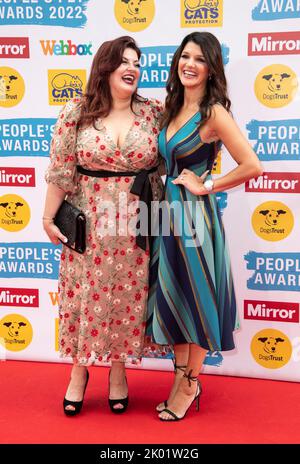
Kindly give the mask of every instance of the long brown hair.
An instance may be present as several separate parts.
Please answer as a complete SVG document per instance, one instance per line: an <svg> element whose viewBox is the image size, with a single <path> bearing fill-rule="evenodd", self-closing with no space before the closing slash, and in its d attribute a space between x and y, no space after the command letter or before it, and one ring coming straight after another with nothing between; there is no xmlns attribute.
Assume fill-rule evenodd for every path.
<svg viewBox="0 0 300 464"><path fill-rule="evenodd" d="M95 127L95 122L97 118L106 117L109 113L112 107L112 99L109 82L109 75L119 67L122 62L123 53L126 48L131 48L136 52L139 60L141 52L134 39L129 36L123 36L113 40L104 42L99 48L93 60L90 73L85 92L80 105L80 116L77 124L77 128L91 124ZM131 101L131 109L135 101L144 101L135 91L132 96Z"/></svg>
<svg viewBox="0 0 300 464"><path fill-rule="evenodd" d="M164 113L161 122L161 128L167 126L173 118L175 118L183 104L184 100L184 88L178 76L178 63L184 49L188 42L193 42L200 47L208 67L209 76L206 86L206 92L201 102L199 102L199 111L201 115L200 127L208 120L211 115L211 109L214 104L219 103L223 105L228 112L230 110L231 102L228 97L227 92L227 85L222 57L221 45L216 37L212 34L208 32L193 32L185 37L173 57L171 65L170 72L166 87L167 93Z"/></svg>

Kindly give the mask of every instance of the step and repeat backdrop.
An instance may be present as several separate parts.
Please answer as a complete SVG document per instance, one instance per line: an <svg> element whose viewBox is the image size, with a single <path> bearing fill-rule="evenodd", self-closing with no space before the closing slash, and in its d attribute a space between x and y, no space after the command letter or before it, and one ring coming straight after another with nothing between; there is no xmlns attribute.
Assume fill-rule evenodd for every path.
<svg viewBox="0 0 300 464"><path fill-rule="evenodd" d="M46 188L44 173L49 161L49 144L59 110L70 98L83 94L93 56L103 41L123 35L132 35L142 49L140 93L147 97L165 98L165 85L174 51L185 35L196 30L213 32L221 41L234 118L253 147L264 166L264 174L243 186L218 194L218 202L222 212L231 254L241 325L235 336L236 350L227 353L209 352L204 363L204 373L234 375L295 381L300 381L300 335L299 312L300 278L300 172L300 121L298 79L300 68L300 0L0 0L0 359L7 359L61 362L58 352L58 305L57 280L61 248L50 244L41 223ZM223 148L214 166L215 176L222 175L234 167L234 161ZM171 369L171 359L145 359L140 368Z"/></svg>

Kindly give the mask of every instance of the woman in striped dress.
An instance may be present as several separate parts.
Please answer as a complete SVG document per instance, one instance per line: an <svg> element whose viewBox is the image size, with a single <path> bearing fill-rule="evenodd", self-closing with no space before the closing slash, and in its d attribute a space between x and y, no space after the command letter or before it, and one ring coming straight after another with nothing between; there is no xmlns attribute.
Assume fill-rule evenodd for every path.
<svg viewBox="0 0 300 464"><path fill-rule="evenodd" d="M159 136L159 150L165 161L167 174L160 236L154 241L151 280L152 287L149 298L149 318L148 333L157 344L169 344L174 348L175 364L175 377L169 398L157 407L160 419L166 421L182 419L195 399L199 405L201 387L198 378L207 351L224 351L234 349L233 332L236 326L236 304L229 259L222 222L216 199L215 193L234 187L262 173L261 165L256 155L236 125L229 112L231 103L228 98L220 42L209 32L195 32L185 37L173 58L167 88L166 106L162 121L162 130ZM212 180L210 172L220 143L224 144L237 164L236 168L217 180Z"/></svg>

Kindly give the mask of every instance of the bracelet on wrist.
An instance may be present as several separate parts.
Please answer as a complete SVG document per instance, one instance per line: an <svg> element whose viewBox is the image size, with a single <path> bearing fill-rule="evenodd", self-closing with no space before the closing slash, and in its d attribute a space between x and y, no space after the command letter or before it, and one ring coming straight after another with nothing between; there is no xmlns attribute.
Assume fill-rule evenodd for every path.
<svg viewBox="0 0 300 464"><path fill-rule="evenodd" d="M54 218L45 216L43 216L42 219L44 221L48 221L52 223L54 222Z"/></svg>

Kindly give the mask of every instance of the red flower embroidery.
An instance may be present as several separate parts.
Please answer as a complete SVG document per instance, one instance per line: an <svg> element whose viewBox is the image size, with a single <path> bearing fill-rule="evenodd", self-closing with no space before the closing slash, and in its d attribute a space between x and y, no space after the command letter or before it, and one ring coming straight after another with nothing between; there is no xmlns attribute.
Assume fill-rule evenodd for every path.
<svg viewBox="0 0 300 464"><path fill-rule="evenodd" d="M116 320L116 324L119 325L121 325L121 320Z"/></svg>
<svg viewBox="0 0 300 464"><path fill-rule="evenodd" d="M100 295L98 293L94 293L93 295L93 299L94 301L98 301L100 299Z"/></svg>
<svg viewBox="0 0 300 464"><path fill-rule="evenodd" d="M136 328L135 328L132 333L133 333L134 336L138 336L140 334L140 330Z"/></svg>
<svg viewBox="0 0 300 464"><path fill-rule="evenodd" d="M94 338L95 337L98 335L98 330L97 329L93 329L91 332L91 334Z"/></svg>
<svg viewBox="0 0 300 464"><path fill-rule="evenodd" d="M95 185L94 183L94 189L97 193L100 189L100 185L96 183Z"/></svg>
<svg viewBox="0 0 300 464"><path fill-rule="evenodd" d="M101 257L97 256L94 258L94 262L96 265L100 265L102 260L101 261Z"/></svg>
<svg viewBox="0 0 300 464"><path fill-rule="evenodd" d="M139 266L140 265L143 263L143 258L142 257L138 257L136 260L136 262Z"/></svg>
<svg viewBox="0 0 300 464"><path fill-rule="evenodd" d="M73 298L74 296L74 292L71 290L70 289L67 293L67 295L69 298Z"/></svg>
<svg viewBox="0 0 300 464"><path fill-rule="evenodd" d="M141 300L141 292L140 294L139 292L135 294L135 300L137 301Z"/></svg>
<svg viewBox="0 0 300 464"><path fill-rule="evenodd" d="M69 332L74 332L75 330L75 326L74 325L70 325L69 328Z"/></svg>

